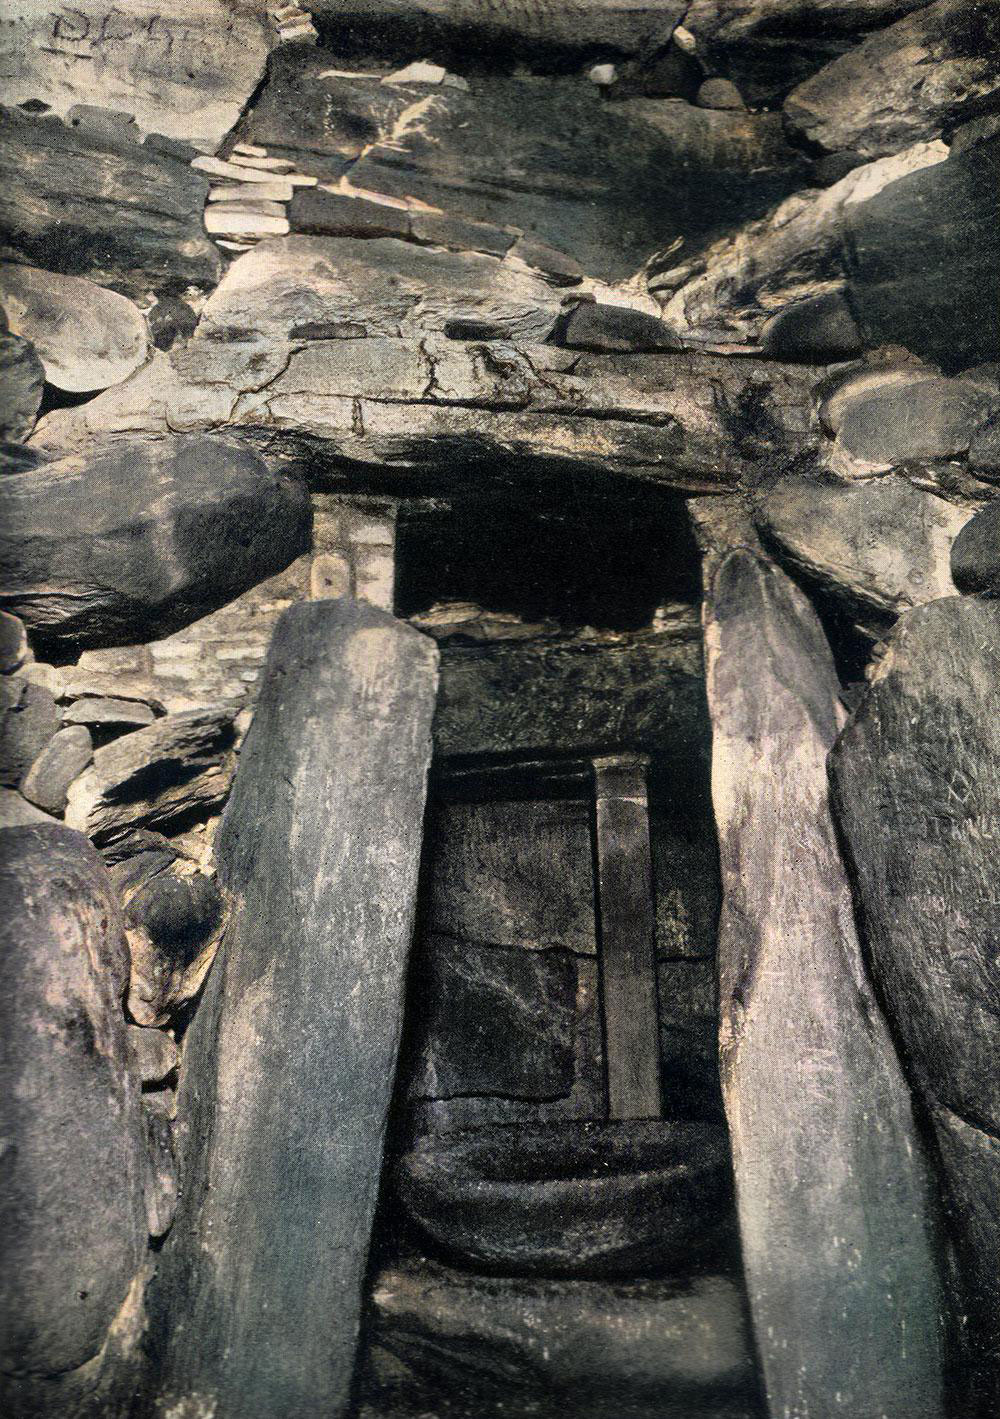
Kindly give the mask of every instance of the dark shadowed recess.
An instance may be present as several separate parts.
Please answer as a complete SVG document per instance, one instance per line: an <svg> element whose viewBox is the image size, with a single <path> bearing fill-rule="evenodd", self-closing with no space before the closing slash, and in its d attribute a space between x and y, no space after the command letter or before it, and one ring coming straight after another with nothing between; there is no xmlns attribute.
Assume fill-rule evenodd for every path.
<svg viewBox="0 0 1000 1419"><path fill-rule="evenodd" d="M403 505L398 526L396 583L397 613L408 617L441 601L470 601L490 610L516 614L528 621L554 620L566 628L586 626L623 631L648 626L657 607L668 601L696 601L700 596L700 562L682 497L652 489L633 497L618 488L613 499L564 489L561 497L553 493L513 497L504 489L459 496L446 503Z"/></svg>

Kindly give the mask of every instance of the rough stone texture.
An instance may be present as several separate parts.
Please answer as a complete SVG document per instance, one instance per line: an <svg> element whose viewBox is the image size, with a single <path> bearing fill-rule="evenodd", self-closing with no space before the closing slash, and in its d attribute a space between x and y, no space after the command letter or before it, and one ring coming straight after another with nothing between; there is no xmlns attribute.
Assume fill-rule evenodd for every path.
<svg viewBox="0 0 1000 1419"><path fill-rule="evenodd" d="M0 843L4 946L0 1007L3 1011L4 1185L2 1197L5 1273L3 1316L5 1385L10 1413L32 1412L19 1385L76 1370L97 1353L137 1271L145 1239L138 1084L129 1064L120 1000L129 967L120 911L100 859L81 835L57 826L4 829Z"/></svg>
<svg viewBox="0 0 1000 1419"><path fill-rule="evenodd" d="M4 681L0 686L0 784L17 787L36 759L59 729L59 713L52 695L44 688L18 675Z"/></svg>
<svg viewBox="0 0 1000 1419"><path fill-rule="evenodd" d="M178 1062L177 1048L172 1038L162 1030L129 1025L127 1029L128 1046L136 1074L142 1084L161 1084L176 1067Z"/></svg>
<svg viewBox="0 0 1000 1419"><path fill-rule="evenodd" d="M447 252L386 239L292 235L263 242L235 262L204 307L198 331L202 337L281 340L303 338L411 337L423 331L450 334L461 339L520 339L541 342L550 334L560 309L560 297L536 275L488 255Z"/></svg>
<svg viewBox="0 0 1000 1419"><path fill-rule="evenodd" d="M974 432L997 399L968 382L921 376L909 382L899 381L843 399L837 432L837 450L862 471L872 472L907 463L946 458L966 452Z"/></svg>
<svg viewBox="0 0 1000 1419"><path fill-rule="evenodd" d="M179 1182L174 1142L174 1126L161 1094L144 1097L142 1111L146 1167L144 1194L147 1227L151 1238L160 1239L168 1232L175 1216L178 1198Z"/></svg>
<svg viewBox="0 0 1000 1419"><path fill-rule="evenodd" d="M343 1413L348 1400L367 1254L402 1015L403 981L414 907L437 660L434 644L369 605L336 601L310 603L287 612L275 632L261 696L220 833L220 875L238 903L221 955L186 1041L179 1111L187 1126L184 1199L162 1259L153 1332L163 1344L161 1410L198 1396L221 1419L292 1419L306 1412Z"/></svg>
<svg viewBox="0 0 1000 1419"><path fill-rule="evenodd" d="M416 1095L442 1099L457 1095L489 1095L527 1100L567 1096L573 1084L576 971L569 953L558 951L535 952L501 947L478 947L467 942L430 937L415 962L416 988L415 1010L421 1042L412 1090Z"/></svg>
<svg viewBox="0 0 1000 1419"><path fill-rule="evenodd" d="M33 430L42 396L46 370L30 342L6 331L0 334L0 436L3 440L16 442L27 438Z"/></svg>
<svg viewBox="0 0 1000 1419"><path fill-rule="evenodd" d="M754 103L772 103L818 68L852 49L860 35L891 23L928 0L693 0L684 13L683 27L694 38L696 58L712 70L732 76L742 93Z"/></svg>
<svg viewBox="0 0 1000 1419"><path fill-rule="evenodd" d="M396 1175L402 1206L446 1253L485 1273L555 1276L635 1276L666 1271L685 1272L725 1243L731 1235L731 1194L724 1129L706 1122L636 1120L605 1122L562 1120L543 1124L518 1123L426 1136L401 1158Z"/></svg>
<svg viewBox="0 0 1000 1419"><path fill-rule="evenodd" d="M130 440L0 480L4 527L0 551L1 602L22 617L39 642L62 646L115 645L176 630L285 566L308 546L311 514L307 492L299 482L272 473L251 451L211 439L182 438L159 441Z"/></svg>
<svg viewBox="0 0 1000 1419"><path fill-rule="evenodd" d="M0 476L29 470L47 461L44 453L15 442L0 441ZM42 378L44 373L39 362L38 370L39 378Z"/></svg>
<svg viewBox="0 0 1000 1419"><path fill-rule="evenodd" d="M96 730L121 732L144 727L154 722L155 716L151 707L141 701L97 696L84 696L78 699L63 712L64 724L91 726Z"/></svg>
<svg viewBox="0 0 1000 1419"><path fill-rule="evenodd" d="M845 215L845 256L851 306L867 347L897 343L953 372L983 360L995 360L1000 338L1000 139L996 138L900 178L863 202L851 205Z"/></svg>
<svg viewBox="0 0 1000 1419"><path fill-rule="evenodd" d="M129 0L128 7L110 7L101 0L74 0L74 5L49 9L26 0L9 0L0 34L0 56L5 76L6 103L42 102L64 115L76 104L90 105L97 95L101 104L124 112L106 116L125 125L132 114L139 128L195 142L211 152L234 123L262 75L268 50L276 42L262 5L242 0L186 0L182 10L153 0Z"/></svg>
<svg viewBox="0 0 1000 1419"><path fill-rule="evenodd" d="M4 142L0 158L0 219L9 244L23 260L43 268L87 277L142 302L148 290L183 291L190 283L205 290L215 285L224 267L220 255L203 230L202 215L209 183L188 164L193 151L160 145L151 136L142 144L130 135L106 136L84 127L74 128L50 116L37 117L12 107L3 110Z"/></svg>
<svg viewBox="0 0 1000 1419"><path fill-rule="evenodd" d="M0 273L0 298L12 332L29 340L43 363L46 380L59 389L72 392L100 390L123 381L145 362L149 349L149 332L144 316L130 300L83 278L42 271L30 266L8 264Z"/></svg>
<svg viewBox="0 0 1000 1419"><path fill-rule="evenodd" d="M67 797L66 822L102 843L135 827L155 828L194 816L204 816L225 799L233 776L232 754L233 734L231 714L224 710L202 710L168 716L97 749L90 767L72 784Z"/></svg>
<svg viewBox="0 0 1000 1419"><path fill-rule="evenodd" d="M65 807L69 787L91 761L93 748L90 732L85 725L71 725L56 732L32 763L20 784L21 791L28 800L51 814L61 813Z"/></svg>
<svg viewBox="0 0 1000 1419"><path fill-rule="evenodd" d="M998 920L996 874L1000 795L996 766L1000 749L995 701L1000 675L1000 607L985 601L948 598L910 612L899 624L868 695L838 741L830 766L836 812L848 846L872 965L914 1084L931 1108L966 1293L953 1308L968 1315L973 1413L991 1414L1000 1400L1000 1288L996 1266L1000 1185L996 1140L1000 1125L1000 1100L995 1063L1000 1037L995 975Z"/></svg>
<svg viewBox="0 0 1000 1419"><path fill-rule="evenodd" d="M862 343L860 331L843 293L837 289L795 302L764 323L760 332L762 347L770 358L817 363L827 363L848 359L860 352Z"/></svg>
<svg viewBox="0 0 1000 1419"><path fill-rule="evenodd" d="M940 1297L931 1242L927 1180L907 1087L863 969L851 911L851 898L827 803L825 759L837 732L839 683L814 610L782 573L742 547L708 563L706 590L707 686L713 726L713 799L719 832L724 898L719 938L722 1083L734 1160L744 1265L772 1413L882 1415L897 1419L942 1415Z"/></svg>
<svg viewBox="0 0 1000 1419"><path fill-rule="evenodd" d="M785 101L784 112L792 131L830 151L852 148L869 158L894 153L914 143L940 134L944 128L971 117L1000 95L1000 12L994 3L972 3L968 0L937 0L876 33L797 87Z"/></svg>
<svg viewBox="0 0 1000 1419"><path fill-rule="evenodd" d="M32 657L23 623L19 619L5 612L0 612L0 674L9 675Z"/></svg>
<svg viewBox="0 0 1000 1419"><path fill-rule="evenodd" d="M850 485L797 477L780 482L758 502L756 524L789 564L824 591L832 593L875 629L907 607L954 593L949 562L953 541L970 518L969 510L915 487L900 475Z"/></svg>
<svg viewBox="0 0 1000 1419"><path fill-rule="evenodd" d="M595 302L588 302L575 306L559 336L558 343L569 348L602 351L642 351L653 352L678 348L678 342L672 331L660 320L646 313L625 307Z"/></svg>
<svg viewBox="0 0 1000 1419"><path fill-rule="evenodd" d="M18 791L8 788L0 788L0 828L11 828L42 824L57 826L58 820L39 809L25 799Z"/></svg>
<svg viewBox="0 0 1000 1419"><path fill-rule="evenodd" d="M810 426L814 371L766 362L699 355L599 354L426 336L422 339L317 340L301 346L242 344L197 339L156 356L131 380L80 407L53 412L38 425L31 445L52 453L86 450L107 434L241 428L272 443L275 432L298 432L326 458L342 460L358 474L378 467L380 488L390 473L410 484L414 473L434 473L438 486L468 485L469 470L497 472L497 466L517 472L629 478L703 493L731 487L746 470L786 449L790 458L805 443Z"/></svg>
<svg viewBox="0 0 1000 1419"><path fill-rule="evenodd" d="M969 451L969 464L978 476L992 482L1000 481L1000 410L989 418L973 435Z"/></svg>
<svg viewBox="0 0 1000 1419"><path fill-rule="evenodd" d="M632 1283L482 1278L417 1256L378 1272L373 1282L374 1347L359 1389L373 1404L363 1415L436 1413L451 1419L496 1419L510 1412L511 1393L522 1395L526 1412L547 1416L571 1413L585 1419L685 1419L704 1414L716 1419L757 1419L762 1413L742 1287L725 1275Z"/></svg>
<svg viewBox="0 0 1000 1419"><path fill-rule="evenodd" d="M966 523L953 544L951 556L952 578L959 591L990 597L1000 597L1000 503L994 502L989 504Z"/></svg>

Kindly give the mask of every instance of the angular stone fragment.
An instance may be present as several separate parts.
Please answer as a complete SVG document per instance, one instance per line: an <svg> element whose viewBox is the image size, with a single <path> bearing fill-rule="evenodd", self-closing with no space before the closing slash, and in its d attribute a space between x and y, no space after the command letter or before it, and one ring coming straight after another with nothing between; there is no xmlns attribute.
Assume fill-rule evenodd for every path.
<svg viewBox="0 0 1000 1419"><path fill-rule="evenodd" d="M33 762L20 785L21 793L32 803L51 814L60 814L65 807L69 787L88 765L92 757L93 747L90 733L85 725L71 725L58 731Z"/></svg>
<svg viewBox="0 0 1000 1419"><path fill-rule="evenodd" d="M214 439L181 437L162 441L124 440L97 451L0 480L3 522L0 544L0 602L20 616L42 643L78 647L126 644L167 634L213 609L287 565L307 547L312 515L307 492L297 481L271 473L253 452Z"/></svg>
<svg viewBox="0 0 1000 1419"><path fill-rule="evenodd" d="M120 1000L129 968L120 912L101 860L80 834L56 826L7 829L0 836L0 927L4 934L0 1004L3 1020L4 1189L0 1200L6 1253L3 1311L4 1371L40 1379L76 1369L97 1353L138 1269L146 1231L142 1208L142 1166L138 1082L129 1065Z"/></svg>
<svg viewBox="0 0 1000 1419"><path fill-rule="evenodd" d="M407 210L317 188L298 188L292 198L288 215L292 232L356 238L406 237L410 236L410 220Z"/></svg>
<svg viewBox="0 0 1000 1419"><path fill-rule="evenodd" d="M926 1169L905 1081L864 971L852 916L851 898L827 802L825 760L838 728L839 686L830 653L812 607L780 571L741 547L708 566L706 593L707 690L713 727L712 793L719 836L724 897L719 936L722 1086L733 1150L745 1272L772 1414L803 1414L839 1412L884 1414L891 1419L941 1419L940 1289L932 1246Z"/></svg>
<svg viewBox="0 0 1000 1419"><path fill-rule="evenodd" d="M98 696L85 696L78 699L62 713L64 724L91 726L98 730L113 730L119 732L141 728L154 722L155 716L150 706L139 700L120 699Z"/></svg>
<svg viewBox="0 0 1000 1419"><path fill-rule="evenodd" d="M68 796L66 822L102 843L135 827L157 828L186 816L202 815L222 802L228 791L233 772L231 749L233 741L231 716L226 710L201 710L167 716L146 727L128 734L95 751L91 767L72 784Z"/></svg>
<svg viewBox="0 0 1000 1419"><path fill-rule="evenodd" d="M670 328L662 321L644 312L625 307L585 301L575 307L559 335L558 343L567 347L603 351L661 351L679 348L679 342Z"/></svg>
<svg viewBox="0 0 1000 1419"><path fill-rule="evenodd" d="M951 555L951 571L956 586L960 591L988 597L1000 597L1000 501L989 504L965 524L955 541Z"/></svg>
<svg viewBox="0 0 1000 1419"><path fill-rule="evenodd" d="M369 239L296 235L264 243L234 263L203 309L198 334L220 339L237 331L244 340L248 331L274 339L336 337L338 330L354 327L368 336L418 335L422 332L442 332L460 339L524 338L541 341L550 333L560 309L560 299L538 276L478 253L451 253L384 238Z"/></svg>
<svg viewBox="0 0 1000 1419"><path fill-rule="evenodd" d="M63 391L82 392L101 390L124 380L145 362L149 349L149 332L144 316L129 299L81 277L64 275L27 266L9 264L0 274L0 298L13 332L30 340L44 366L47 381Z"/></svg>
<svg viewBox="0 0 1000 1419"><path fill-rule="evenodd" d="M59 727L59 714L52 695L43 687L18 676L0 684L0 785L17 786Z"/></svg>
<svg viewBox="0 0 1000 1419"><path fill-rule="evenodd" d="M164 1030L128 1025L127 1030L127 1044L136 1075L142 1084L161 1084L176 1067L178 1062L178 1050L173 1040Z"/></svg>
<svg viewBox="0 0 1000 1419"><path fill-rule="evenodd" d="M967 509L914 486L901 476L893 476L852 484L821 482L807 477L782 480L760 500L756 512L756 524L785 560L875 629L908 607L954 594L950 565L952 543L971 515Z"/></svg>
<svg viewBox="0 0 1000 1419"><path fill-rule="evenodd" d="M220 874L238 904L221 954L186 1040L178 1112L188 1125L184 1197L161 1261L151 1333L162 1346L161 1405L164 1411L194 1395L221 1419L256 1413L286 1419L309 1413L342 1414L348 1403L371 1224L379 1186L383 1142L402 1019L404 977L415 899L437 659L434 643L363 602L307 602L285 612L275 634L253 723L241 752L239 776L219 835Z"/></svg>
<svg viewBox="0 0 1000 1419"><path fill-rule="evenodd" d="M849 850L872 966L918 1093L931 1108L965 1292L953 1300L954 1318L968 1317L972 1395L962 1412L989 1415L1000 1402L1000 1222L1000 1172L996 1142L1000 1126L1000 1080L996 1067L1000 1028L996 983L996 943L1000 926L997 892L997 844L1000 837L1000 723L996 711L1000 666L1000 607L992 602L952 597L912 610L898 625L869 693L838 741L829 766L837 816Z"/></svg>
<svg viewBox="0 0 1000 1419"><path fill-rule="evenodd" d="M142 1111L146 1167L144 1191L146 1218L149 1235L156 1240L162 1238L171 1227L176 1211L179 1188L179 1180L174 1138L174 1123L161 1095L149 1095L143 1098Z"/></svg>
<svg viewBox="0 0 1000 1419"><path fill-rule="evenodd" d="M793 133L828 150L853 149L870 158L894 153L916 142L940 135L944 127L971 116L1000 93L1000 11L993 3L979 4L964 0L936 0L871 36L797 87L785 100L784 113Z"/></svg>
<svg viewBox="0 0 1000 1419"><path fill-rule="evenodd" d="M15 442L27 438L33 430L43 391L45 372L43 365L29 340L5 331L0 334L0 436L3 440Z"/></svg>

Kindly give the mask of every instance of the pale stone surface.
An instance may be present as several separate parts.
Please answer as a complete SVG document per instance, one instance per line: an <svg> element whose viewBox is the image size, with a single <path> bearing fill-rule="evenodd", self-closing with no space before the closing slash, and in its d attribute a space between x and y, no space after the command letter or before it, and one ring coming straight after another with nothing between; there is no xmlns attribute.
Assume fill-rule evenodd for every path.
<svg viewBox="0 0 1000 1419"><path fill-rule="evenodd" d="M220 1419L296 1419L304 1413L342 1414L347 1406L360 1317L361 1295L402 1016L405 967L414 909L437 662L433 643L374 608L345 600L307 603L287 612L275 633L255 718L242 749L239 775L219 835L220 876L238 906L186 1044L178 1113L187 1129L184 1197L166 1248L154 1301L153 1334L164 1347L160 1413L197 1398Z"/></svg>
<svg viewBox="0 0 1000 1419"><path fill-rule="evenodd" d="M60 813L65 806L69 787L90 762L93 750L90 732L84 724L66 726L57 732L34 761L21 783L20 790L26 799L50 813Z"/></svg>
<svg viewBox="0 0 1000 1419"><path fill-rule="evenodd" d="M722 1084L733 1150L745 1272L772 1413L941 1419L940 1287L931 1240L927 1174L906 1085L862 965L847 877L840 859L827 800L825 760L838 728L838 680L813 608L781 572L742 547L708 563L705 613L708 700L713 723L713 800L719 833L724 899L719 934Z"/></svg>
<svg viewBox="0 0 1000 1419"><path fill-rule="evenodd" d="M267 55L277 38L269 28L264 5L251 0L187 0L180 10L153 0L129 0L128 6L115 6L104 0L75 0L72 6L53 7L38 0L9 0L0 36L7 103L41 100L63 115L75 104L98 102L134 115L139 129L191 141L211 152L234 123L262 75Z"/></svg>
<svg viewBox="0 0 1000 1419"><path fill-rule="evenodd" d="M68 392L98 391L122 382L145 362L151 344L145 317L129 299L81 277L64 275L27 266L7 264L0 273L0 298L12 331L29 340L42 361L48 383Z"/></svg>

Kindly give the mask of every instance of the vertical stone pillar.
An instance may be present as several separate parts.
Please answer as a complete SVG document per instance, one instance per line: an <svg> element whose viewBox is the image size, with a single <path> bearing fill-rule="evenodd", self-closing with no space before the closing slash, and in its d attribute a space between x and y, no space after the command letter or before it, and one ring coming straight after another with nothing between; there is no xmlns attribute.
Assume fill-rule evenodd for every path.
<svg viewBox="0 0 1000 1419"><path fill-rule="evenodd" d="M826 759L839 727L838 681L827 642L810 603L778 568L740 546L707 567L704 615L708 702L713 726L712 795L718 829L724 898L719 937L722 1085L732 1145L743 1256L751 1309L772 1419L941 1419L941 1294L931 1230L928 1178L906 1084L861 959L847 878L839 853L828 802Z"/></svg>
<svg viewBox="0 0 1000 1419"><path fill-rule="evenodd" d="M303 603L285 612L275 631L259 700L219 835L220 878L234 898L234 914L187 1039L178 1101L185 1142L182 1200L156 1284L150 1333L164 1344L158 1412L228 1419L336 1419L348 1406L368 1250L403 1013L404 981L414 912L437 675L434 643L370 604L343 600Z"/></svg>
<svg viewBox="0 0 1000 1419"><path fill-rule="evenodd" d="M608 1098L608 1116L612 1119L659 1118L661 1111L659 1044L655 965L655 926L646 780L647 757L638 755L598 758L593 761L595 792L595 846L599 924L598 945Z"/></svg>

